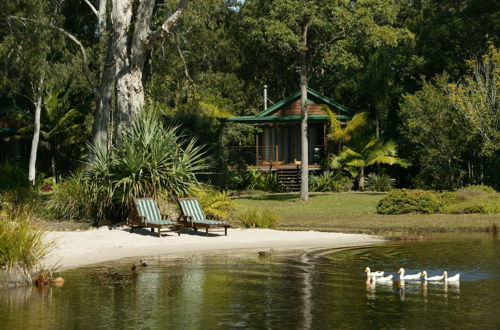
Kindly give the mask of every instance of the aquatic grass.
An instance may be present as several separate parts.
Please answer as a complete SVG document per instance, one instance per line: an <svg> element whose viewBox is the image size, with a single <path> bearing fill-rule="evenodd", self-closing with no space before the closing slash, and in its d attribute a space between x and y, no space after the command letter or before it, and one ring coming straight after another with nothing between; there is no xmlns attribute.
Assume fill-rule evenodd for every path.
<svg viewBox="0 0 500 330"><path fill-rule="evenodd" d="M34 219L28 215L13 217L2 215L0 218L0 274L0 284L9 284L10 282L23 284L31 281L30 273L38 267L43 258L51 251L54 243L48 242L44 238L44 231L34 226Z"/></svg>

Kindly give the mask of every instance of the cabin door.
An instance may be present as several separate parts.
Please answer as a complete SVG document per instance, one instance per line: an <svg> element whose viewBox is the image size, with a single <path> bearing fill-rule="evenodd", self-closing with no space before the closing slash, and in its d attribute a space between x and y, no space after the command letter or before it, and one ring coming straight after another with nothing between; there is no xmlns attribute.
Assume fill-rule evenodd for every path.
<svg viewBox="0 0 500 330"><path fill-rule="evenodd" d="M264 158L264 163L283 163L285 160L285 142L287 139L287 131L282 127L274 127L268 126L263 128L264 142Z"/></svg>
<svg viewBox="0 0 500 330"><path fill-rule="evenodd" d="M308 147L309 163L318 163L321 155L322 146L323 142L322 135L322 125L308 125ZM288 140L287 157L286 161L289 163L300 164L302 159L301 154L301 141L300 126L298 125L296 126L292 126L288 128L289 136Z"/></svg>

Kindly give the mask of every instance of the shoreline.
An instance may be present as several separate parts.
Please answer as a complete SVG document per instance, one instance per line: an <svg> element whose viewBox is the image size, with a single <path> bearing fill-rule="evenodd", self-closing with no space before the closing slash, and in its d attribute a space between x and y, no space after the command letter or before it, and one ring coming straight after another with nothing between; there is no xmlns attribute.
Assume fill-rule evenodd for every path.
<svg viewBox="0 0 500 330"><path fill-rule="evenodd" d="M331 232L305 231L285 231L266 229L228 229L228 237L218 232L210 232L207 238L203 232L184 231L179 238L176 233L162 232L162 237L145 229L135 229L133 234L126 227L110 230L106 227L84 231L62 232L47 232L46 239L54 241L55 247L49 256L45 258L43 263L50 266L56 264L61 270L134 257L151 257L163 255L179 255L189 253L198 253L250 249L277 249L290 250L304 248L332 248L351 247L381 243L386 241L383 237L361 234L350 234Z"/></svg>

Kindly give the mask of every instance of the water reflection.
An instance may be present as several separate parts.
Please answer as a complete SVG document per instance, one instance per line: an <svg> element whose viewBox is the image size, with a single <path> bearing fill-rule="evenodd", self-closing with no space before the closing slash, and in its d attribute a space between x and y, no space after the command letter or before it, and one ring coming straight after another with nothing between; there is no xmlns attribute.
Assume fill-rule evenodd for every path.
<svg viewBox="0 0 500 330"><path fill-rule="evenodd" d="M312 315L313 291L313 287L310 268L313 268L313 264L309 264L309 256L305 253L301 255L300 260L303 265L302 280L302 299L303 305L302 309L303 321L302 329L310 329L312 322Z"/></svg>
<svg viewBox="0 0 500 330"><path fill-rule="evenodd" d="M276 328L307 329L343 327L357 328L471 328L479 323L484 328L495 328L500 322L500 313L496 312L500 287L499 240L470 240L389 243L381 246L337 250L278 252L266 257L258 257L256 252L230 252L211 255L194 255L177 258L165 257L147 259L148 266L132 271L130 265L138 260L124 260L105 267L86 267L65 272L66 283L62 288L50 287L45 291L34 289L0 289L0 328L13 329L35 328L117 328L122 329L167 328L173 329L190 328ZM359 270L370 264L375 269L397 269L402 265L413 265L437 274L446 269L463 274L461 283L427 282L413 281L367 282Z"/></svg>

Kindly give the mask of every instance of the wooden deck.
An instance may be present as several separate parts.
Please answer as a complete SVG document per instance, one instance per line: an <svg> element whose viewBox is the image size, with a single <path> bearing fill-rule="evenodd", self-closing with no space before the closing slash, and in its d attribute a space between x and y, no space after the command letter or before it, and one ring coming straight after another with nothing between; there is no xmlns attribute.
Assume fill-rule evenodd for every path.
<svg viewBox="0 0 500 330"><path fill-rule="evenodd" d="M278 164L272 165L266 164L268 165L248 165L247 164L246 169L252 169L267 170L288 169L296 169L301 166L300 165L294 164ZM308 166L309 170L316 170L321 169L321 165L317 164L311 164ZM242 167L236 166L229 166L230 169L238 169Z"/></svg>

